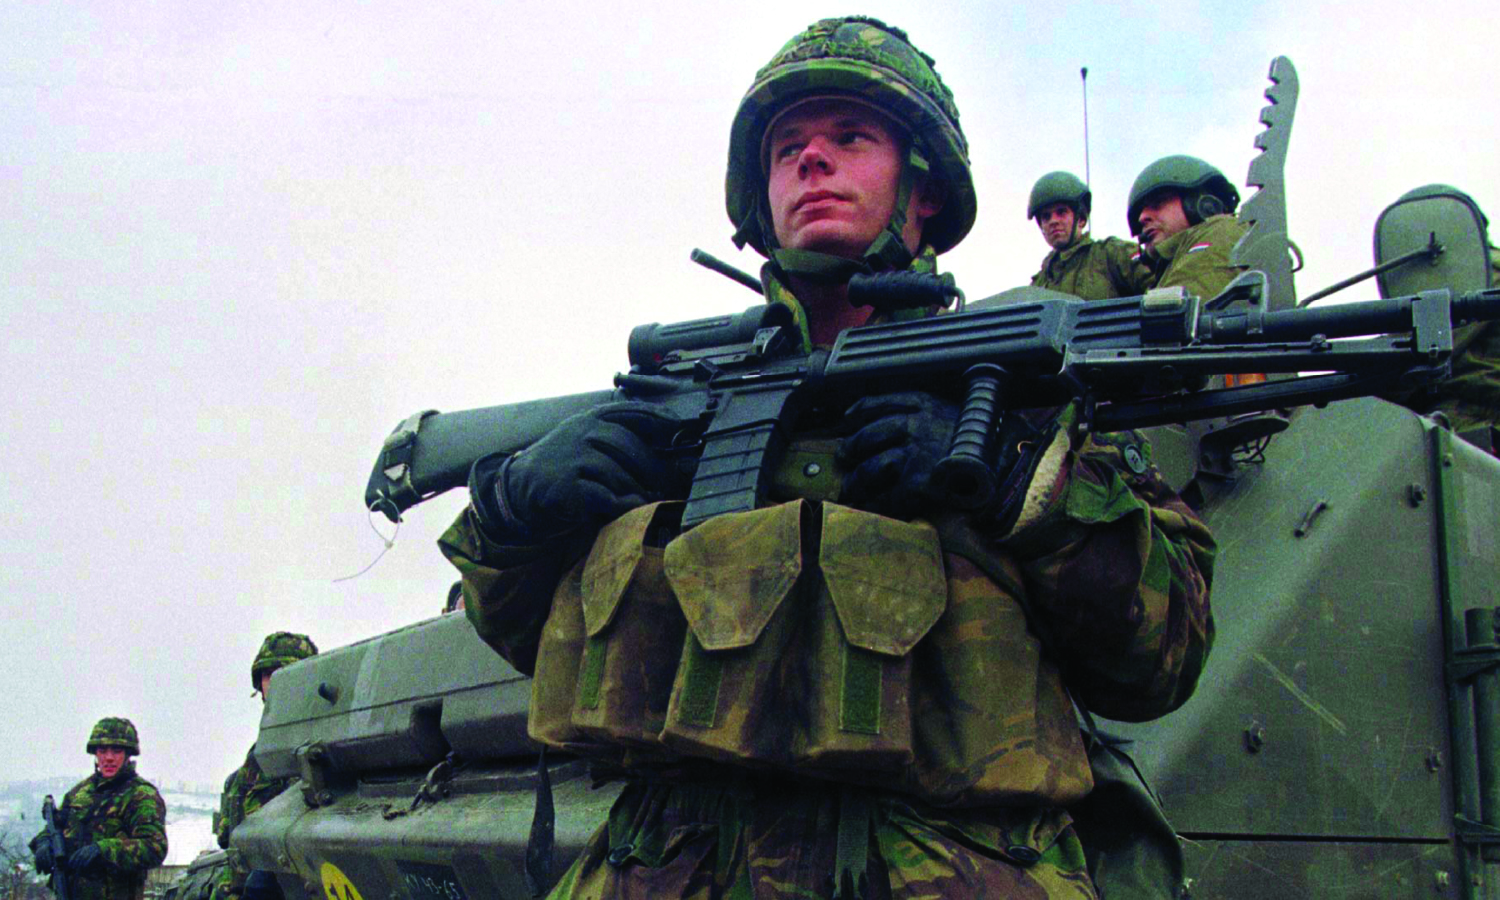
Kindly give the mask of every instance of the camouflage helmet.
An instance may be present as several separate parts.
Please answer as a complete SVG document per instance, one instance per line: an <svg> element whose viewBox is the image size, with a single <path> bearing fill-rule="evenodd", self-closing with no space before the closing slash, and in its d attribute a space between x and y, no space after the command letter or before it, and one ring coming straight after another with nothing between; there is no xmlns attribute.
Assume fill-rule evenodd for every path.
<svg viewBox="0 0 1500 900"><path fill-rule="evenodd" d="M1077 217L1086 220L1089 216L1091 205L1091 191L1081 180L1071 173L1063 171L1055 171L1042 176L1033 186L1028 203L1027 215L1029 219L1034 219L1042 208L1057 203L1065 203L1072 209Z"/></svg>
<svg viewBox="0 0 1500 900"><path fill-rule="evenodd" d="M130 720L119 717L106 717L99 720L92 729L86 745L86 752L92 754L103 747L114 747L123 749L130 755L136 755L140 753L138 734L135 726Z"/></svg>
<svg viewBox="0 0 1500 900"><path fill-rule="evenodd" d="M317 654L317 648L308 636L284 631L270 634L264 640L252 663L251 678L253 688L259 691L261 675Z"/></svg>
<svg viewBox="0 0 1500 900"><path fill-rule="evenodd" d="M1482 210L1469 194L1453 186L1440 183L1434 183L1415 188L1402 195L1397 202L1446 195L1450 195L1459 197L1474 209L1478 214L1484 228L1488 229L1489 222L1487 217Z"/></svg>
<svg viewBox="0 0 1500 900"><path fill-rule="evenodd" d="M739 106L732 123L726 185L726 204L738 247L747 243L766 256L777 246L766 199L767 181L762 155L764 134L776 116L796 102L820 97L846 95L862 99L885 112L908 131L914 149L943 187L943 208L924 224L923 240L940 253L958 244L971 228L977 212L967 144L952 93L935 71L933 59L913 46L904 31L867 16L848 16L818 21L790 40L758 73Z"/></svg>
<svg viewBox="0 0 1500 900"><path fill-rule="evenodd" d="M1130 191L1128 205L1128 220L1132 236L1140 234L1139 215L1148 196L1165 188L1176 190L1182 197L1184 211L1190 225L1195 225L1212 215L1234 212L1240 199L1238 191L1218 169L1198 158L1184 155L1175 155L1162 158L1150 164L1138 175Z"/></svg>

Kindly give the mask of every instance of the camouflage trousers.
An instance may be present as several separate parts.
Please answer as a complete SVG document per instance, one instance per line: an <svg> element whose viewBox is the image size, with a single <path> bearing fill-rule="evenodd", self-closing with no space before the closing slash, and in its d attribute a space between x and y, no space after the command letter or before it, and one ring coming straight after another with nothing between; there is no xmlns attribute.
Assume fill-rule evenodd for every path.
<svg viewBox="0 0 1500 900"><path fill-rule="evenodd" d="M834 897L836 881L845 885L836 896L868 900L987 897L1038 900L1097 900L1081 845L1065 812L1058 810L938 810L882 791L819 782L763 781L751 785L715 786L632 782L620 796L609 816L549 896L553 898L729 898L733 900Z"/></svg>

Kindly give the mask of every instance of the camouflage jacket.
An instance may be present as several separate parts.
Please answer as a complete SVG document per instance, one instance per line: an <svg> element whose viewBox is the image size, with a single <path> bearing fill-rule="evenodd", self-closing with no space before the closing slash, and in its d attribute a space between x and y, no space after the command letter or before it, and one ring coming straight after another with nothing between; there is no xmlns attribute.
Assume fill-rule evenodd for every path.
<svg viewBox="0 0 1500 900"><path fill-rule="evenodd" d="M241 895L251 870L240 853L229 846L231 834L238 825L285 790L293 779L289 777L272 779L266 776L253 755L255 748L253 744L247 753L245 763L226 779L221 797L219 814L216 818L216 836L220 847L229 850L226 864L216 870L212 900L233 900Z"/></svg>
<svg viewBox="0 0 1500 900"><path fill-rule="evenodd" d="M1231 215L1218 215L1162 240L1142 253L1141 257L1150 271L1150 276L1145 286L1150 288L1181 286L1186 287L1189 293L1207 300L1219 293L1242 270L1229 264L1229 254L1247 228Z"/></svg>
<svg viewBox="0 0 1500 900"><path fill-rule="evenodd" d="M221 798L216 836L220 847L228 848L231 831L242 821L284 791L293 779L286 777L273 779L266 777L254 757L254 745L252 745L242 766L229 776L226 780Z"/></svg>
<svg viewBox="0 0 1500 900"><path fill-rule="evenodd" d="M1050 252L1044 260L1040 270L1030 279L1033 286L1064 292L1088 300L1133 296L1144 293L1151 278L1151 272L1142 261L1139 247L1135 243L1109 236L1098 242L1085 234L1071 246Z"/></svg>
<svg viewBox="0 0 1500 900"><path fill-rule="evenodd" d="M1200 520L1158 477L1145 441L1134 434L1093 438L1068 451L1042 493L1042 514L1022 532L999 536L957 514L931 522L899 522L837 504L840 481L829 430L800 426L773 477L770 507L713 518L675 537L672 502L639 508L593 534L541 547L503 547L489 540L469 510L440 538L440 548L462 574L465 611L483 639L534 680L529 731L541 743L581 753L645 779L627 791L554 896L644 895L709 896L737 885L782 883L788 892L824 889L841 829L866 829L893 887L923 885L932 896L972 896L978 884L1046 897L1093 896L1064 806L1086 795L1092 783L1068 691L1105 716L1136 720L1162 715L1190 695L1213 640L1207 593L1215 544ZM765 272L771 302L795 303L791 296ZM677 846L681 834L720 838ZM623 857L641 867L605 864Z"/></svg>
<svg viewBox="0 0 1500 900"><path fill-rule="evenodd" d="M64 816L63 832L70 852L83 844L95 842L100 848L104 865L101 871L89 874L69 873L69 884L74 900L130 900L142 897L148 870L161 864L167 854L167 837L165 831L165 804L156 788L137 774L133 763L127 763L113 778L106 780L96 773L75 785L65 796L58 811ZM45 839L44 831L31 841L33 852Z"/></svg>
<svg viewBox="0 0 1500 900"><path fill-rule="evenodd" d="M1500 424L1500 323L1492 321L1462 326L1454 332L1454 354L1451 377L1428 390L1403 401L1421 412L1443 412L1456 431L1464 431L1481 426ZM1500 285L1500 250L1491 246L1491 268L1490 287Z"/></svg>

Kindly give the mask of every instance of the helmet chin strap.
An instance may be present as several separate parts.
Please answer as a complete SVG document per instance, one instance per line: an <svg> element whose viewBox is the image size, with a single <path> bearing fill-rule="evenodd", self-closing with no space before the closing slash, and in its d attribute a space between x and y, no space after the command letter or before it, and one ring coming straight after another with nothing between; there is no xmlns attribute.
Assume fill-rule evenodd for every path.
<svg viewBox="0 0 1500 900"><path fill-rule="evenodd" d="M914 256L905 243L903 234L907 221L907 211L918 179L930 176L930 165L920 149L914 143L904 160L898 180L894 205L888 222L858 260L817 251L781 248L776 243L774 228L762 204L756 218L769 246L771 258L786 274L818 283L836 283L847 281L852 275L888 271L903 271L911 266Z"/></svg>

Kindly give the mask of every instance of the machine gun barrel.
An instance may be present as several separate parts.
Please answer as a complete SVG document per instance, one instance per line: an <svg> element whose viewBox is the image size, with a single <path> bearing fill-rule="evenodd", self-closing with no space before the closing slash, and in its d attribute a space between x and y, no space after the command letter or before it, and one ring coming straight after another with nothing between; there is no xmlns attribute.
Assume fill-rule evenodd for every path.
<svg viewBox="0 0 1500 900"><path fill-rule="evenodd" d="M537 441L564 418L616 400L629 399L670 404L678 417L699 419L702 452L684 523L752 506L762 497L764 468L777 450L780 432L807 407L830 407L865 394L912 389L986 397L982 429L990 432L1004 408L1047 407L1082 398L1095 429L1110 431L1347 399L1437 380L1446 375L1454 328L1462 323L1500 318L1500 288L1457 296L1446 290L1328 307L1267 311L1261 306L1206 310L1196 297L1161 293L1091 302L1054 298L975 306L964 312L848 329L829 350L804 355L784 306L757 306L741 314L634 330L628 347L632 368L609 390L450 414L422 413L407 419L387 440L366 489L366 505L397 521L402 511L441 491L464 484L473 461L492 453L514 452ZM1330 372L1235 388L1191 390L1206 375L1245 372ZM954 505L970 506L986 492L972 477L983 451L971 446L975 427L967 409L963 475L952 482L968 486ZM976 394L972 381L982 372L996 383Z"/></svg>

